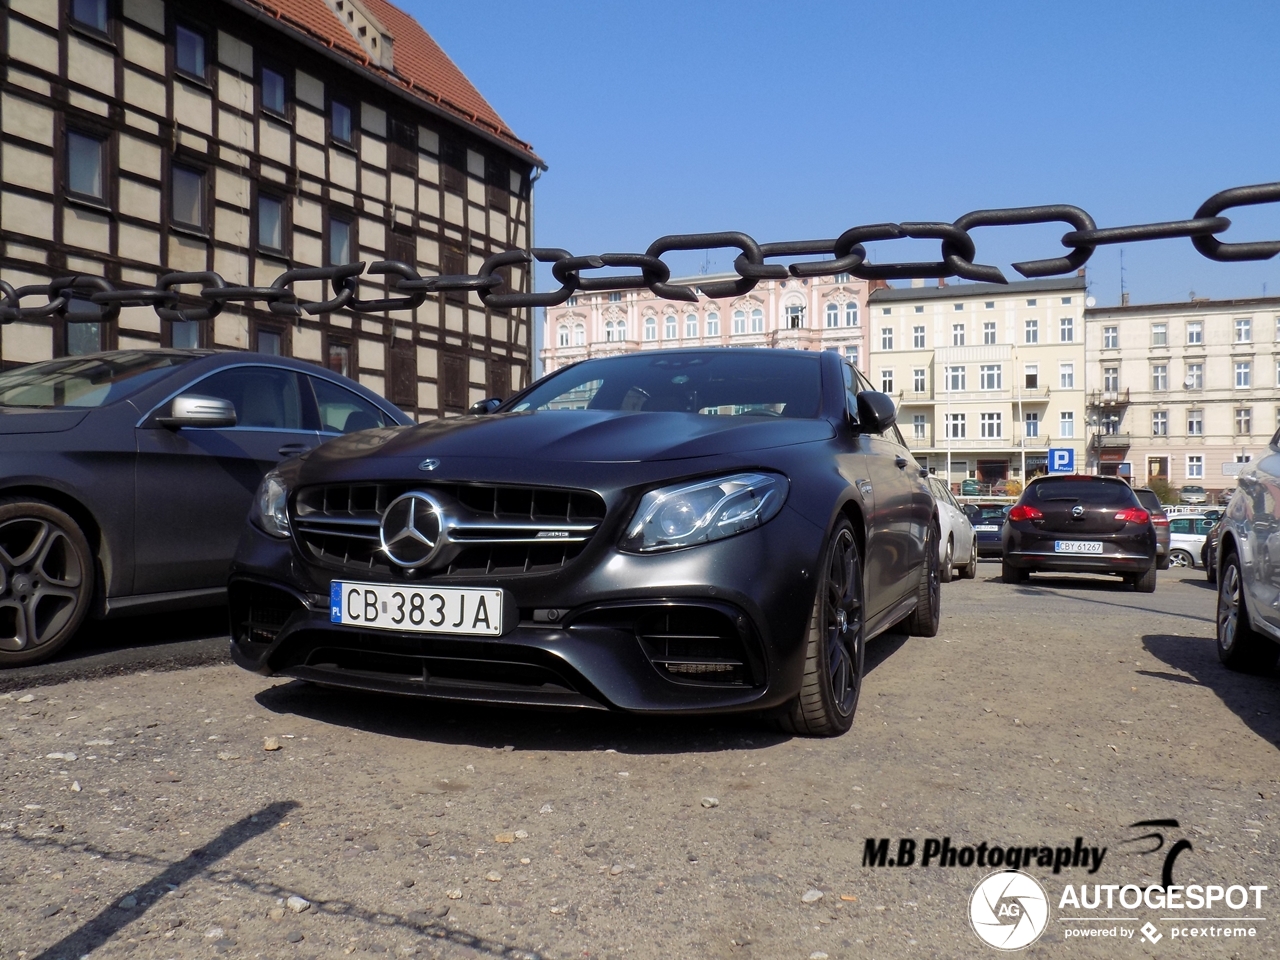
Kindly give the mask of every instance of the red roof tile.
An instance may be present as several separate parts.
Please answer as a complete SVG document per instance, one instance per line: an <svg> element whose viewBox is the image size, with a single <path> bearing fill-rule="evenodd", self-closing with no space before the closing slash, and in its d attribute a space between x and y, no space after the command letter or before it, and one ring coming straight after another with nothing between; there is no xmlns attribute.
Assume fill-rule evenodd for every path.
<svg viewBox="0 0 1280 960"><path fill-rule="evenodd" d="M383 25L394 39L394 73L371 62L363 48L322 0L248 0L285 26L306 34L353 61L358 66L399 85L412 95L452 115L462 122L499 139L534 163L541 164L530 145L517 137L457 66L414 18L385 0L360 0Z"/></svg>

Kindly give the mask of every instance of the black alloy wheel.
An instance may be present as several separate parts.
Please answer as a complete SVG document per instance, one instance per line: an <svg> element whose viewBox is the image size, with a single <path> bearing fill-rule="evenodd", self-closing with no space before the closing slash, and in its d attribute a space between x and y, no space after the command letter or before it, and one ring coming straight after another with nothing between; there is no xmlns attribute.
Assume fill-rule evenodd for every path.
<svg viewBox="0 0 1280 960"><path fill-rule="evenodd" d="M858 702L865 661L865 641L862 567L859 548L851 524L842 517L833 530L823 555L822 574L807 635L805 667L800 693L780 719L781 727L791 733L814 736L840 735L850 728Z"/></svg>
<svg viewBox="0 0 1280 960"><path fill-rule="evenodd" d="M917 591L917 605L906 621L908 633L913 636L930 637L936 636L940 622L941 588L940 590L941 574L938 552L940 533L938 521L935 517L931 522L925 545L925 559Z"/></svg>
<svg viewBox="0 0 1280 960"><path fill-rule="evenodd" d="M1275 665L1280 648L1252 628L1244 594L1244 582L1238 554L1232 549L1223 556L1218 588L1216 643L1220 661L1230 669L1248 672L1265 672Z"/></svg>
<svg viewBox="0 0 1280 960"><path fill-rule="evenodd" d="M75 521L64 512L42 501L8 499L0 501L0 666L15 666L36 663L54 656L72 637L88 612L94 584L94 565L88 543Z"/></svg>

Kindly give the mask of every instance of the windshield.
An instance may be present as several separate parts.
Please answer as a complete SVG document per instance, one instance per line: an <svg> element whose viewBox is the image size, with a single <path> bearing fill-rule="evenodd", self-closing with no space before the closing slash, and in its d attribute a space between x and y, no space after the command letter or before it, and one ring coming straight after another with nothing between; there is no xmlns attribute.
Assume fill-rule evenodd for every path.
<svg viewBox="0 0 1280 960"><path fill-rule="evenodd" d="M548 378L511 409L516 411L589 410L644 412L684 412L708 415L816 418L820 407L821 379L818 355L778 354L768 350L726 351L691 354L647 352L583 362Z"/></svg>
<svg viewBox="0 0 1280 960"><path fill-rule="evenodd" d="M0 375L0 406L26 408L84 408L99 407L123 398L145 387L176 367L193 360L191 355L125 351L103 356L71 357L38 363L14 369Z"/></svg>

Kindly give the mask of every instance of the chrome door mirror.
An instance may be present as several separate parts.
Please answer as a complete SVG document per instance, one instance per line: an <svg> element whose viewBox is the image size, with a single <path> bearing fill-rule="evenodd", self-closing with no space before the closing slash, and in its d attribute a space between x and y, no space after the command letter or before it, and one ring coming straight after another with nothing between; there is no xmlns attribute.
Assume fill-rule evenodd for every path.
<svg viewBox="0 0 1280 960"><path fill-rule="evenodd" d="M179 395L171 401L169 415L158 417L156 423L173 430L185 427L206 428L233 427L237 422L237 414L234 406L229 400L193 394Z"/></svg>

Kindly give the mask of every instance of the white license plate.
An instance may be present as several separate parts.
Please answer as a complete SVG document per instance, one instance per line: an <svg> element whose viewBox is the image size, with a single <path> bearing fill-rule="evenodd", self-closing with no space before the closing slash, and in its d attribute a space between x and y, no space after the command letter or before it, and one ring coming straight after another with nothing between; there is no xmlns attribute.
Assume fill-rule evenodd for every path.
<svg viewBox="0 0 1280 960"><path fill-rule="evenodd" d="M503 593L501 589L473 589L331 581L331 622L346 625L409 632L500 637L502 630Z"/></svg>
<svg viewBox="0 0 1280 960"><path fill-rule="evenodd" d="M1055 541L1055 552L1062 553L1099 554L1103 553L1103 544L1099 541Z"/></svg>
<svg viewBox="0 0 1280 960"><path fill-rule="evenodd" d="M985 524L975 526L975 531L980 532L995 532L1000 530L1000 527L996 525Z"/></svg>

